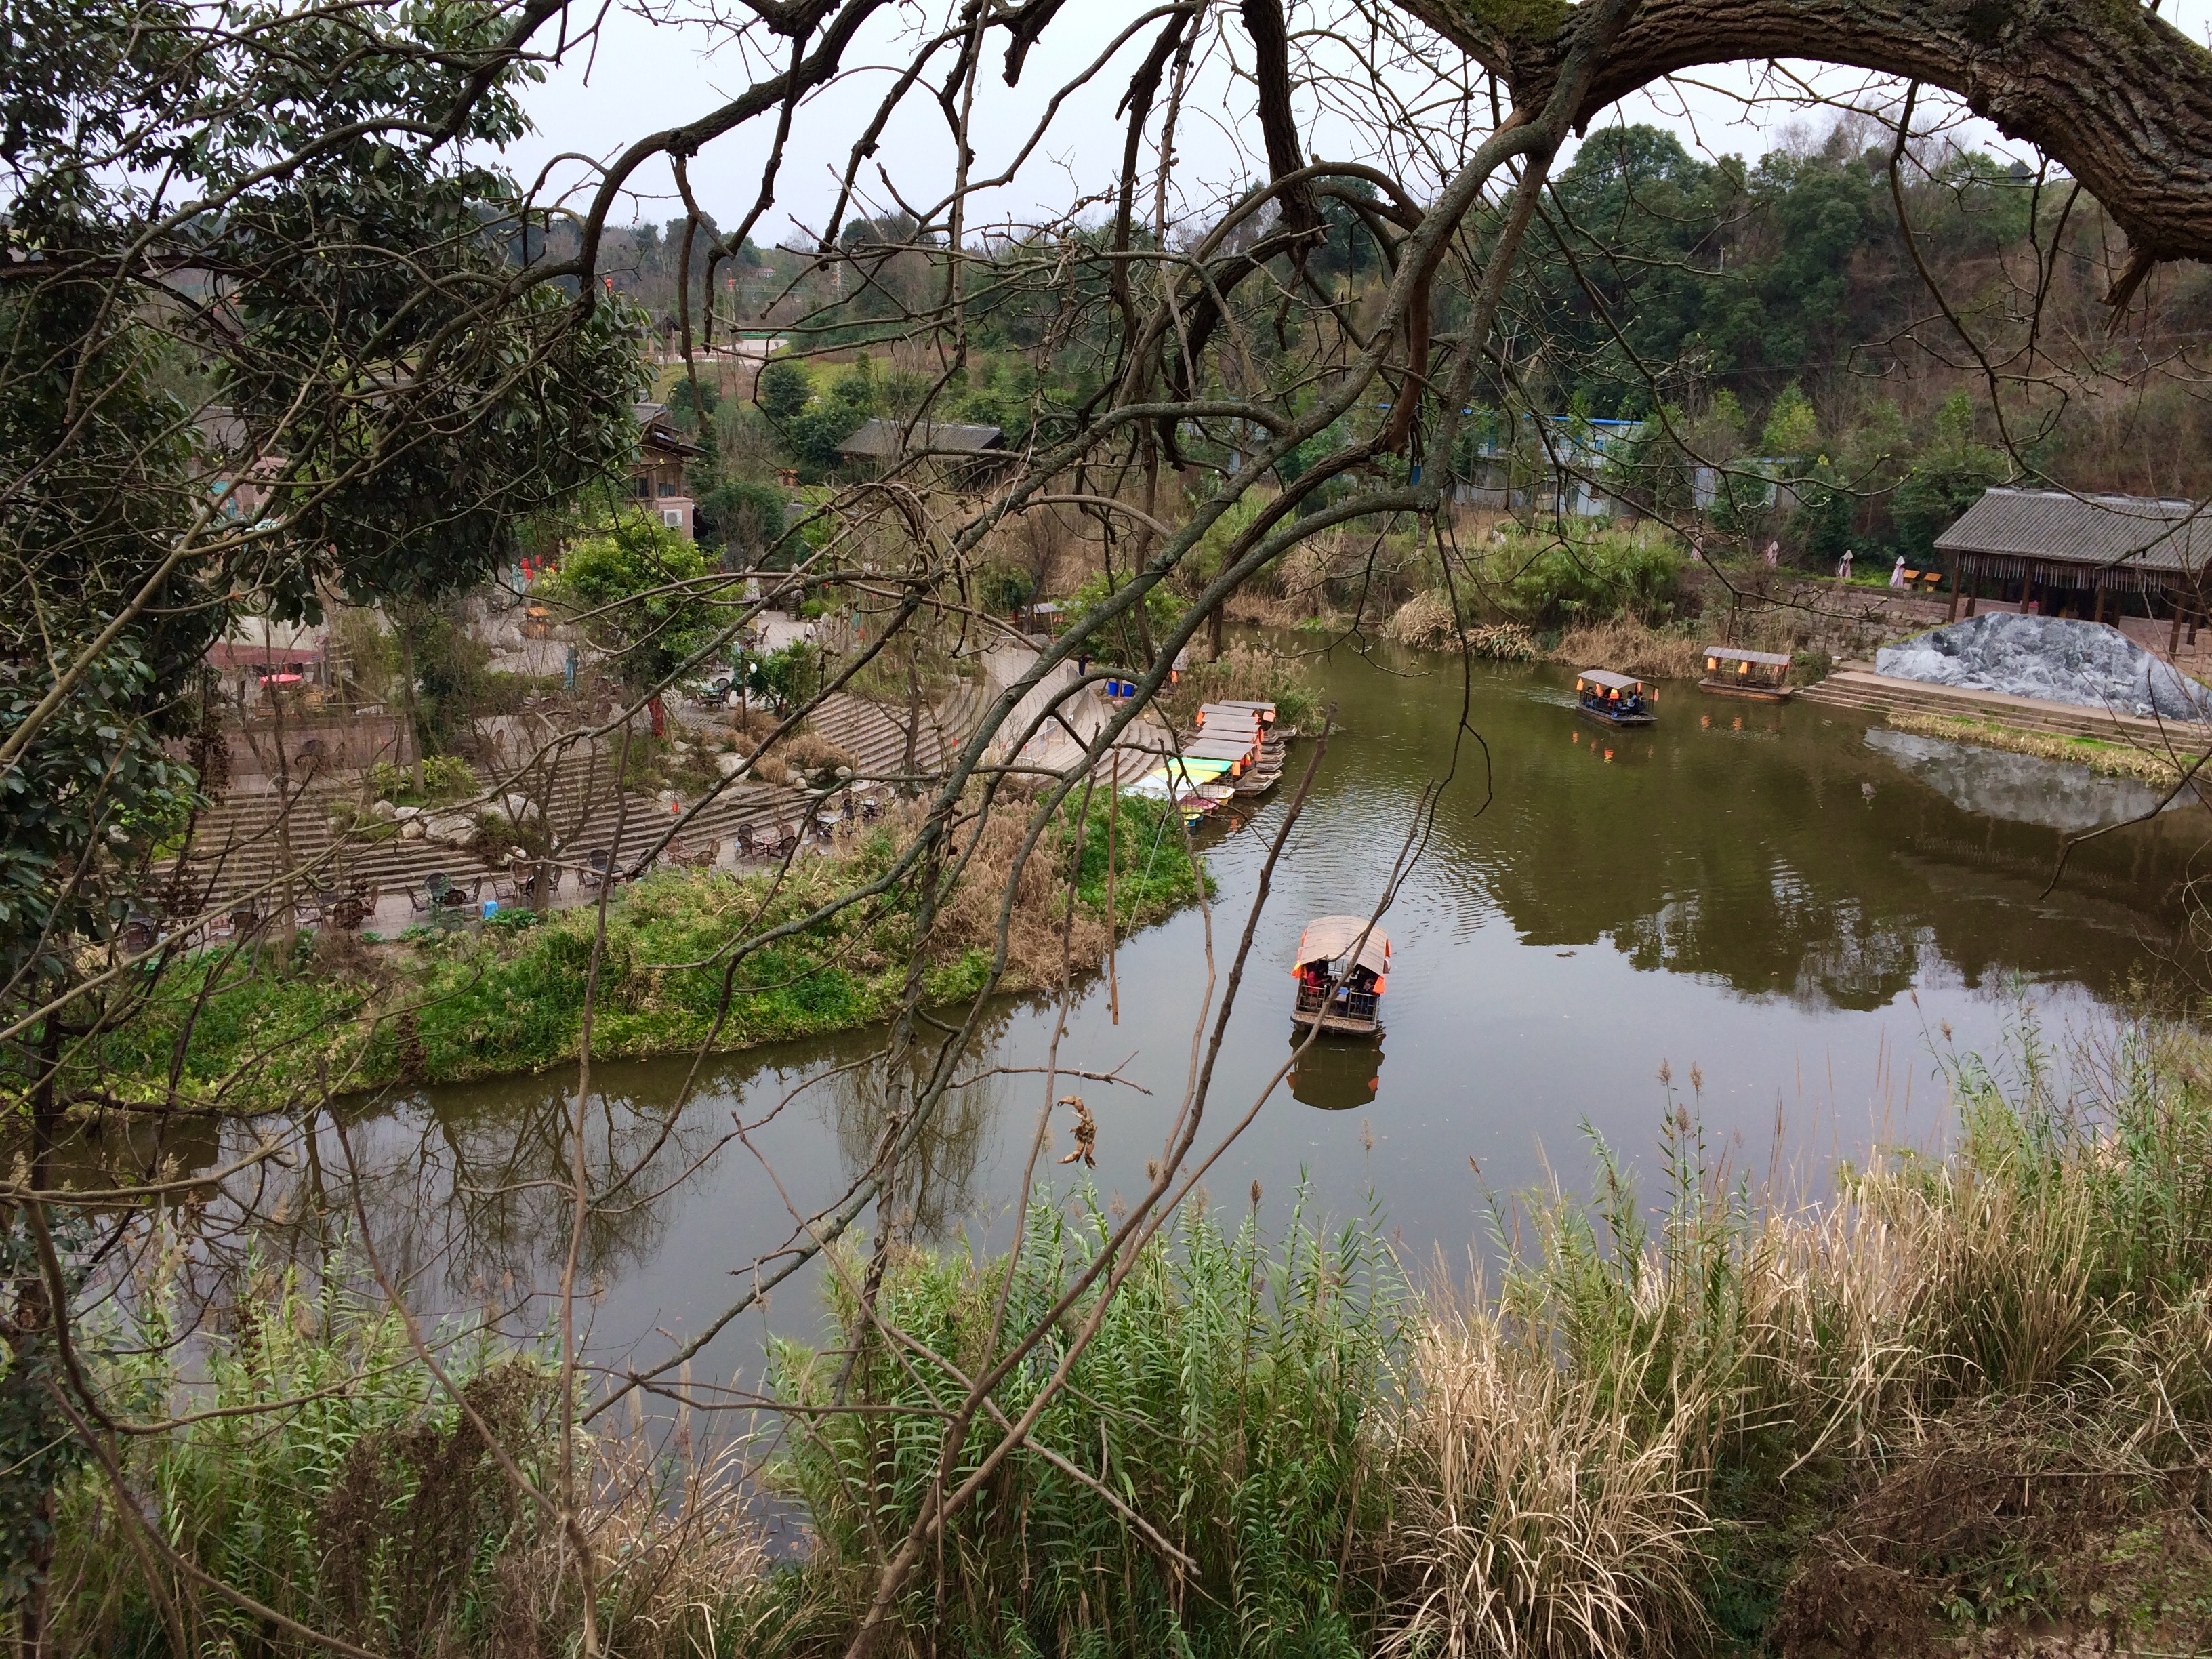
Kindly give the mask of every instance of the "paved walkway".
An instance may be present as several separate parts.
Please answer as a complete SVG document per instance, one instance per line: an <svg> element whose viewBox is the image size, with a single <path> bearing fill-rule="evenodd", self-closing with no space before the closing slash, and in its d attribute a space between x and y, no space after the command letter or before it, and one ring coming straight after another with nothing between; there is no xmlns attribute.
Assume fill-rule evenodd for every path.
<svg viewBox="0 0 2212 1659"><path fill-rule="evenodd" d="M1014 743L1036 726L1035 733L1010 757L1000 750L1000 757L1018 766L1064 774L1077 767L1112 715L1112 708L1094 686L1073 690L1079 677L1072 662L1061 662L1022 699L1000 730L1005 743ZM1127 727L1113 748L1121 754L1120 775L1131 781L1152 769L1172 742L1165 725L1149 708ZM1005 641L990 648L984 659L995 690L1003 690L1029 672L1040 654L1035 648Z"/></svg>

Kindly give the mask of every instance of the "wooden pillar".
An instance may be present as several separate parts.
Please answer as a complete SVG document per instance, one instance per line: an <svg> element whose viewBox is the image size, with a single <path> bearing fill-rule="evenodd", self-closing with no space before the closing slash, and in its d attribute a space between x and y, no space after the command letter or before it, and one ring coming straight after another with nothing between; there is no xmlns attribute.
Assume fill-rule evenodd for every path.
<svg viewBox="0 0 2212 1659"><path fill-rule="evenodd" d="M2106 588L2104 576L2100 572L2094 584L2094 598L2092 621L2100 623L2103 623L2106 595Z"/></svg>
<svg viewBox="0 0 2212 1659"><path fill-rule="evenodd" d="M1964 585L1964 574L1968 561L1967 556L1962 553L1955 556L1953 563L1951 599L1947 621L1953 622L1959 620Z"/></svg>
<svg viewBox="0 0 2212 1659"><path fill-rule="evenodd" d="M2177 599L2173 603L2173 613L2170 630L2167 655L2170 659L2177 654L2180 641L2183 607Z"/></svg>

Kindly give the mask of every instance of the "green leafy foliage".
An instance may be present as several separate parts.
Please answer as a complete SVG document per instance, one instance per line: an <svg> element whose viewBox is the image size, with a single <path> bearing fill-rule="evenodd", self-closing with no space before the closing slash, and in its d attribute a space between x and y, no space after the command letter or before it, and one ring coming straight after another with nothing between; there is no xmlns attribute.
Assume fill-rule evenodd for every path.
<svg viewBox="0 0 2212 1659"><path fill-rule="evenodd" d="M787 568L791 556L785 530L786 495L775 487L744 480L730 480L712 486L698 498L701 544L721 546L748 567Z"/></svg>
<svg viewBox="0 0 2212 1659"><path fill-rule="evenodd" d="M783 714L811 699L820 689L823 675L823 661L820 649L804 641L797 641L777 650L748 659L746 665L747 692L765 701L777 714Z"/></svg>
<svg viewBox="0 0 2212 1659"><path fill-rule="evenodd" d="M1185 603L1167 583L1155 581L1141 596L1142 629L1138 626L1135 613L1139 607L1132 605L1095 636L1100 642L1095 654L1103 657L1109 654L1108 646L1117 648L1127 661L1138 663L1149 654L1146 642L1171 629L1182 616ZM1095 572L1080 585L1066 603L1078 616L1103 604L1131 586L1129 574L1117 569L1111 577L1103 572Z"/></svg>
<svg viewBox="0 0 2212 1659"><path fill-rule="evenodd" d="M374 796L400 805L434 805L461 799L478 793L481 786L471 764L457 757L434 756L426 757L422 766L422 788L416 792L415 768L380 760L372 765L369 781Z"/></svg>
<svg viewBox="0 0 2212 1659"><path fill-rule="evenodd" d="M813 397L812 381L802 365L781 359L765 364L757 379L757 400L763 411L776 422L787 421L802 411Z"/></svg>
<svg viewBox="0 0 2212 1659"><path fill-rule="evenodd" d="M1630 528L1578 527L1553 534L1525 533L1510 536L1484 553L1480 566L1482 600L1511 619L1548 627L1629 613L1648 623L1663 620L1673 609L1686 556L1673 538L1657 526L1646 525Z"/></svg>
<svg viewBox="0 0 2212 1659"><path fill-rule="evenodd" d="M717 631L714 610L699 591L708 568L701 549L681 534L638 515L623 514L602 531L573 544L545 592L578 617L580 626L608 657L622 683L634 693L649 690L682 672L710 642Z"/></svg>
<svg viewBox="0 0 2212 1659"><path fill-rule="evenodd" d="M2004 481L2012 470L2002 453L1975 440L1972 401L1962 392L1948 399L1937 410L1932 436L1897 488L1893 510L1899 530L1899 549L1908 559L1924 562L1934 556L1934 539L1991 485Z"/></svg>

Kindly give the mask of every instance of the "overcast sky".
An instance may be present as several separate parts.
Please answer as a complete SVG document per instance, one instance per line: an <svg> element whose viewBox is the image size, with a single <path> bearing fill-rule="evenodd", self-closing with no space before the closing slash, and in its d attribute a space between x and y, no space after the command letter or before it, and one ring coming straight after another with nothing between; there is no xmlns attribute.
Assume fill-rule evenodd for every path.
<svg viewBox="0 0 2212 1659"><path fill-rule="evenodd" d="M764 68L730 32L696 21L658 21L618 5L609 10L595 49L573 52L525 98L538 131L507 151L507 164L526 181L544 170L557 190L589 193L603 166L641 136L705 113L759 79ZM940 24L948 0L886 8L846 56L848 70L801 107L771 206L754 234L765 246L825 224L853 144L915 45ZM1753 155L1830 125L1832 112L1743 100L1756 88L1778 93L1800 76L1828 97L1877 106L1893 94L1856 72L1761 65L1701 73L1698 83L1672 82L1618 106L1616 118L1666 125L1695 152ZM1048 220L1114 185L1122 145L1115 108L1159 24L1139 28L1086 83L1069 95L1010 185L976 201L969 222L1030 223ZM1266 172L1249 90L1231 66L1249 54L1234 7L1220 6L1192 79L1178 150L1180 196L1170 204L1170 218L1205 220L1238 186ZM1085 71L1151 7L1126 0L1079 0L1065 8L1029 59L1017 88L1005 85L996 35L973 116L978 179L1006 170L1058 89ZM951 138L933 97L916 90L860 174L863 210L934 207L954 182ZM1438 161L1389 152L1374 116L1377 100L1349 81L1334 95L1305 87L1297 100L1310 155L1380 165L1425 195L1436 167L1456 158L1459 145L1437 113ZM713 143L690 164L690 179L702 206L727 228L739 221L757 195L773 131L772 115ZM638 172L611 222L663 222L682 212L667 166L653 161ZM1429 76L1385 67L1382 72L1404 97L1447 106L1458 94ZM1366 52L1338 40L1313 47L1348 77L1364 74ZM2191 37L2206 40L2212 0L2185 0L2174 18ZM1954 128L1964 142L2027 155L1982 123L1964 122ZM1292 28L1310 30L1338 15L1326 8L1293 3ZM1944 117L1923 98L1919 130ZM941 82L950 52L938 58L933 79Z"/></svg>

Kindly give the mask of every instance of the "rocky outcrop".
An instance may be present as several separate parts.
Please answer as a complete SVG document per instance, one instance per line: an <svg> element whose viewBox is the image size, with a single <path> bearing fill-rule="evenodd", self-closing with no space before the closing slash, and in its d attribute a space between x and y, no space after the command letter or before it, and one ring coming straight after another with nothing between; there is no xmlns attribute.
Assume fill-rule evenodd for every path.
<svg viewBox="0 0 2212 1659"><path fill-rule="evenodd" d="M1875 671L1883 676L2113 710L2130 714L2192 721L2212 718L2212 690L2185 676L2112 628L2090 622L1996 612L1933 630L1876 653Z"/></svg>

